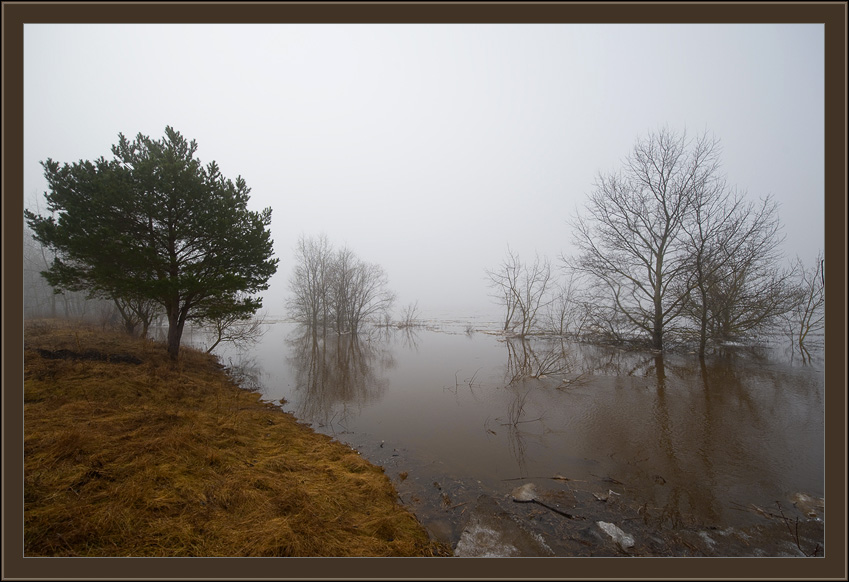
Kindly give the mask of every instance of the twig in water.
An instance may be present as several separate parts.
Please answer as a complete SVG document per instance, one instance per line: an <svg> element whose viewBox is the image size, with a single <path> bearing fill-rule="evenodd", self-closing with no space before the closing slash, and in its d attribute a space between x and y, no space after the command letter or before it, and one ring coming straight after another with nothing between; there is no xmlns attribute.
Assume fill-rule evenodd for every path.
<svg viewBox="0 0 849 582"><path fill-rule="evenodd" d="M776 504L783 520L791 536L794 540L797 547L805 556L809 557L815 555L819 548L819 544L817 543L813 551L810 553L805 552L802 547L800 541L798 529L799 521L798 516L795 520L795 531L790 528L789 519L784 514L780 502L776 501Z"/></svg>

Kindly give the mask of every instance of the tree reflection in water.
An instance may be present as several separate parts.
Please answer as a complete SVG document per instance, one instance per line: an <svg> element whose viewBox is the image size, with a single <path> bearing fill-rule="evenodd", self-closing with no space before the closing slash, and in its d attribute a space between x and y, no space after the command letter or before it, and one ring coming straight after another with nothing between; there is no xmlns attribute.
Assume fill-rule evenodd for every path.
<svg viewBox="0 0 849 582"><path fill-rule="evenodd" d="M505 382L510 385L527 378L537 379L552 375L564 376L564 381L575 382L582 380L582 374L578 373L579 363L576 352L570 348L570 343L560 339L542 339L533 343L527 338L509 338L504 340L508 353L505 375Z"/></svg>
<svg viewBox="0 0 849 582"><path fill-rule="evenodd" d="M394 365L394 357L378 334L361 336L356 334L323 334L308 326L302 326L286 340L291 349L288 360L294 375L296 390L301 394L294 414L299 418L330 427L335 431L335 424L344 427L350 413L359 413L363 406L380 398L387 388L388 383L382 374Z"/></svg>
<svg viewBox="0 0 849 582"><path fill-rule="evenodd" d="M562 434L577 455L608 458L596 468L599 478L612 478L642 501L641 517L658 525L679 527L696 517L704 523L722 524L736 500L751 495L741 484L746 483L777 499L786 498L784 457L794 454L804 455L820 423L815 406L791 406L794 401L808 403L817 390L817 380L788 382L788 368L776 363L766 347L729 346L704 359L693 354L632 351L615 347L559 341L502 339L506 349L504 384L513 395L507 406L507 415L497 419L507 433L506 445L524 477L546 463L539 456L559 445L550 437ZM576 378L581 388L564 400L563 386ZM803 427L804 433L796 433L784 427ZM815 457L808 461L815 471L819 464ZM574 414L562 406L578 406ZM595 389L605 397L592 397Z"/></svg>

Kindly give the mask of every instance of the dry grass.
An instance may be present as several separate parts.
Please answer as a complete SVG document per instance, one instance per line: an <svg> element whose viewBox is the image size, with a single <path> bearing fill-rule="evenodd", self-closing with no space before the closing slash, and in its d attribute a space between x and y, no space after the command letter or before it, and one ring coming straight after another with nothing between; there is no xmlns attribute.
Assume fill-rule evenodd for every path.
<svg viewBox="0 0 849 582"><path fill-rule="evenodd" d="M235 385L212 357L183 347L178 364L171 363L162 345L67 322L30 322L25 329L25 548L26 556L416 556L445 555L447 549L432 542L415 517L398 504L396 492L384 472L347 447L296 422L294 418ZM62 351L65 357L51 358L59 349L89 356L84 360Z"/></svg>

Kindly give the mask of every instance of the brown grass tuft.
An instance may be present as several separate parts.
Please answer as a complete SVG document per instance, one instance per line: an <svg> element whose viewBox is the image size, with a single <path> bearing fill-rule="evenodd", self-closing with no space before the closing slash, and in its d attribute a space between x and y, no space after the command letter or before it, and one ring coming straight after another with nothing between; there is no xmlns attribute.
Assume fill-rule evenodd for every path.
<svg viewBox="0 0 849 582"><path fill-rule="evenodd" d="M296 422L294 418L235 385L211 356L183 347L178 363L171 362L163 345L68 322L30 321L25 330L25 555L30 556L421 556L449 554L450 550L431 541L415 517L397 503L397 494L383 470L365 461L353 450Z"/></svg>

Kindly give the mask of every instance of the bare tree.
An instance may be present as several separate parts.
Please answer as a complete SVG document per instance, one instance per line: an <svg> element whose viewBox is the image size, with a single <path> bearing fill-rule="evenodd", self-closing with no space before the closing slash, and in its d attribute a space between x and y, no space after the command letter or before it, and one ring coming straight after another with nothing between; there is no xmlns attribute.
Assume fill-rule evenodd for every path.
<svg viewBox="0 0 849 582"><path fill-rule="evenodd" d="M521 269L521 262L517 254L508 247L506 257L497 270L486 270L487 275L490 280L490 286L495 289L494 297L504 308L504 321L501 331L508 332L513 329L518 304L516 291L519 286L519 280Z"/></svg>
<svg viewBox="0 0 849 582"><path fill-rule="evenodd" d="M409 304L405 307L401 317L401 321L397 325L398 328L411 328L419 325L419 316L418 301Z"/></svg>
<svg viewBox="0 0 849 582"><path fill-rule="evenodd" d="M547 305L547 293L551 276L550 262L547 258L536 256L532 264L523 263L517 254L508 247L507 256L497 270L486 270L491 285L496 291L496 297L505 307L504 331L514 331L518 328L517 334L522 338L535 329L539 309Z"/></svg>
<svg viewBox="0 0 849 582"><path fill-rule="evenodd" d="M704 356L708 341L728 340L769 325L790 307L787 280L790 272L776 267L780 258L779 246L782 241L776 205L768 195L759 205L745 201L742 195L726 190L724 180L718 180L711 185L707 185L693 198L682 235L689 253L690 279L684 282L682 292L689 294L683 314L697 327L700 356Z"/></svg>
<svg viewBox="0 0 849 582"><path fill-rule="evenodd" d="M523 337L534 329L540 308L547 305L547 294L551 273L550 262L546 257L541 258L537 255L533 263L525 266L520 282L518 304L521 319L519 335Z"/></svg>
<svg viewBox="0 0 849 582"><path fill-rule="evenodd" d="M811 333L822 331L825 326L825 314L824 257L822 251L820 251L813 266L806 269L801 260L797 258L794 272L798 278L794 288L793 303L792 307L784 316L790 336L797 342L800 348L804 350L805 343Z"/></svg>
<svg viewBox="0 0 849 582"><path fill-rule="evenodd" d="M330 309L330 271L333 260L333 252L326 236L322 234L317 237L308 238L304 236L299 237L296 249L296 262L290 282L290 289L293 295L288 304L289 315L298 321L309 324L313 330L326 325Z"/></svg>
<svg viewBox="0 0 849 582"><path fill-rule="evenodd" d="M792 291L789 286L791 271L766 264L744 264L737 268L731 270L727 278L717 277L710 297L711 305L708 332L709 338L721 341L737 339L749 333L761 331L772 327L777 318L788 311L792 304Z"/></svg>
<svg viewBox="0 0 849 582"><path fill-rule="evenodd" d="M581 323L583 310L578 298L579 291L578 284L578 277L574 271L570 270L565 278L554 282L552 294L545 313L545 328L551 333L562 336L576 333Z"/></svg>
<svg viewBox="0 0 849 582"><path fill-rule="evenodd" d="M597 296L592 288L582 289L581 296L577 299L578 321L576 332L577 336L589 341L595 342L620 344L625 342L630 334L638 331L609 298Z"/></svg>
<svg viewBox="0 0 849 582"><path fill-rule="evenodd" d="M663 349L664 332L672 321L679 316L685 304L688 276L688 252L680 236L687 214L700 190L715 180L719 167L718 142L705 134L692 141L665 128L637 141L621 172L600 174L586 206L586 216L578 215L572 222L575 243L580 254L570 262L574 268L590 277L592 284L605 292L599 297L637 330L648 335L654 349Z"/></svg>
<svg viewBox="0 0 849 582"><path fill-rule="evenodd" d="M345 328L336 330L340 332L346 331L357 334L363 322L379 317L390 310L395 300L395 294L388 289L388 278L381 266L357 260L349 267L350 275L344 278L348 281L348 291L345 295L347 302L343 310L347 316L345 323Z"/></svg>
<svg viewBox="0 0 849 582"><path fill-rule="evenodd" d="M331 301L332 325L337 333L343 333L354 330L348 330L348 323L351 316L349 312L353 309L353 281L357 260L355 255L351 249L344 247L335 252L332 258L331 267L329 271L329 283L331 290Z"/></svg>
<svg viewBox="0 0 849 582"><path fill-rule="evenodd" d="M141 297L122 296L114 296L113 301L116 308L122 319L125 331L130 335L136 335L140 325L142 327L138 335L143 338L147 337L150 326L164 314L155 301Z"/></svg>
<svg viewBox="0 0 849 582"><path fill-rule="evenodd" d="M228 312L220 312L203 323L203 327L212 342L205 352L210 354L220 343L230 343L242 348L254 344L260 340L266 331L264 326L266 317L264 313L255 317Z"/></svg>
<svg viewBox="0 0 849 582"><path fill-rule="evenodd" d="M347 247L334 251L324 235L316 239L301 237L296 252L296 265L289 285L293 295L288 304L289 313L296 320L309 326L314 332L332 330L338 333L357 333L365 321L379 318L389 310L396 296L388 289L388 277L380 266L362 261Z"/></svg>

